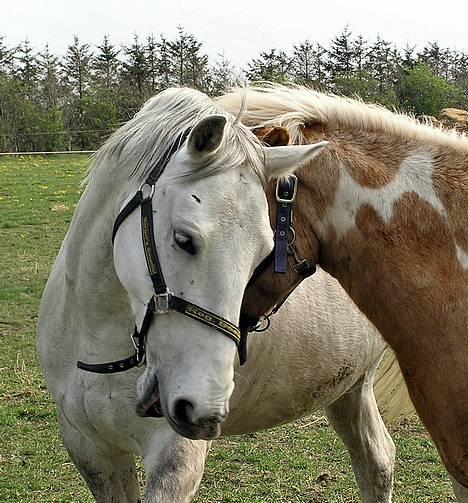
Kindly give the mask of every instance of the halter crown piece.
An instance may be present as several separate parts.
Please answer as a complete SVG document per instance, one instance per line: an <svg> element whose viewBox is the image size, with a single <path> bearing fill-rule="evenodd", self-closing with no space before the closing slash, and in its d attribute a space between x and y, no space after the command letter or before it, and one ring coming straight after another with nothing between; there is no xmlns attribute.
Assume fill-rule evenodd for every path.
<svg viewBox="0 0 468 503"><path fill-rule="evenodd" d="M89 364L78 360L77 367L83 370L96 373L112 373L124 371L137 366L145 362L147 333L155 314L163 315L172 310L177 311L210 327L215 329L233 340L238 347L241 338L239 328L229 321L199 306L174 295L166 285L158 257L154 234L152 201L155 185L171 158L186 139L190 131L190 129L178 137L171 148L153 169L144 183L133 197L121 211L117 217L113 229L112 242L123 221L139 206L141 207L141 230L142 242L148 271L153 285L154 294L148 302L143 321L140 330L135 326L132 336L132 342L135 348L135 353L131 356L121 360L100 364Z"/></svg>

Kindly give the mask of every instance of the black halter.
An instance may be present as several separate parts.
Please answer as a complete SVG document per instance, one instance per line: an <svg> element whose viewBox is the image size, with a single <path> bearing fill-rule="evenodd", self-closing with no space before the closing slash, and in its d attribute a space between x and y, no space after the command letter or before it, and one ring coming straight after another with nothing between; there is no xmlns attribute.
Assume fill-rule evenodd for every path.
<svg viewBox="0 0 468 503"><path fill-rule="evenodd" d="M275 243L274 248L270 255L261 262L254 272L246 288L249 288L274 261L274 273L286 273L290 255L294 258L293 268L300 277L299 283L266 315L255 321L249 320L247 328L241 331L241 338L239 348L240 364L243 365L247 359L247 337L250 332L262 332L268 329L270 325L270 317L277 312L297 286L305 279L315 273L316 269L315 263L311 265L305 258L301 259L294 245L296 236L293 224L293 205L297 192L298 180L295 175L291 175L286 179L278 179L276 186L277 216L275 230Z"/></svg>
<svg viewBox="0 0 468 503"><path fill-rule="evenodd" d="M189 130L179 137L168 152L151 172L143 185L117 216L113 229L112 243L122 222L139 206L141 207L141 231L143 247L148 270L153 286L154 294L148 302L147 307L140 330L135 326L132 338L136 353L127 358L102 364L89 364L78 360L77 364L78 368L95 373L112 373L124 371L137 366L145 361L147 333L155 314L165 314L172 309L217 330L234 341L238 347L241 338L239 328L229 321L199 306L174 295L169 289L165 282L157 252L154 235L152 199L154 192L155 184L161 175L169 161L188 136Z"/></svg>

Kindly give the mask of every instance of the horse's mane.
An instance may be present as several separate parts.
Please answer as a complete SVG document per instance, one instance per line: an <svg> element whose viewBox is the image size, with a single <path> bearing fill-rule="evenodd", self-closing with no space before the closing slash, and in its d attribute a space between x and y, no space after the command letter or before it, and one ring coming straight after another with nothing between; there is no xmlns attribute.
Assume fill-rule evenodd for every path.
<svg viewBox="0 0 468 503"><path fill-rule="evenodd" d="M392 112L382 106L367 104L359 100L320 92L300 86L288 86L273 84L243 88L235 88L215 100L227 111L238 110L240 101L245 98L246 110L242 118L243 122L250 126L269 126L280 125L288 128L292 143L301 143L305 141L303 130L305 126L321 124L332 128L395 135L406 141L423 141L438 145L450 146L468 151L468 137L453 130L446 130L427 124L422 124L414 118L404 114Z"/></svg>
<svg viewBox="0 0 468 503"><path fill-rule="evenodd" d="M93 161L84 181L88 182L96 171L111 178L117 175L137 179L142 182L153 168L180 139L185 131L189 130L201 119L213 114L219 114L228 118L222 145L200 165L194 165L188 176L200 178L229 169L246 161L264 182L263 161L260 148L260 143L240 121L242 101L234 115L222 108L206 95L198 91L187 88L170 88L149 99L135 116L115 132L109 138L93 157Z"/></svg>

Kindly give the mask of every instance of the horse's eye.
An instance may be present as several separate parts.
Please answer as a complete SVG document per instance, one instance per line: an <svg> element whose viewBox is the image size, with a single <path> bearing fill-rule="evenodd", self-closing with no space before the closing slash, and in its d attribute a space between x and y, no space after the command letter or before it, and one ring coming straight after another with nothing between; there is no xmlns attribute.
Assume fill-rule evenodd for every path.
<svg viewBox="0 0 468 503"><path fill-rule="evenodd" d="M177 245L182 249L192 255L196 255L196 250L195 248L191 237L185 234L182 234L178 232L174 232L174 238Z"/></svg>

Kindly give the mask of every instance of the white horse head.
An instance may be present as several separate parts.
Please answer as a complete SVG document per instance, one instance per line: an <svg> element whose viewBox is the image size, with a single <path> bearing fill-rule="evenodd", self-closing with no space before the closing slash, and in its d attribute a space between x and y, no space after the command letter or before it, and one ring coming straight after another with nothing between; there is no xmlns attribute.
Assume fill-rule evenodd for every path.
<svg viewBox="0 0 468 503"><path fill-rule="evenodd" d="M272 250L273 240L264 188L266 179L285 175L317 154L324 144L266 148L233 116L222 111L204 94L188 89L173 89L164 92L152 99L142 110L111 142L111 148L119 151L120 164L131 167L141 182L154 163L161 159L184 130L190 129L189 136L170 159L156 185L152 201L155 241L162 270L167 286L175 295L214 313L237 326L244 290L255 268ZM148 331L146 346L147 367L139 382L137 412L141 415L156 415L161 411L175 430L186 437L210 439L219 435L221 423L228 413L228 404L233 388L233 368L236 350L234 341L214 329L174 311L156 315ZM140 211L133 211L120 226L114 242L114 261L118 276L128 294L137 327L141 327L148 303L154 294L145 259L141 234ZM128 201L120 200L120 209Z"/></svg>

